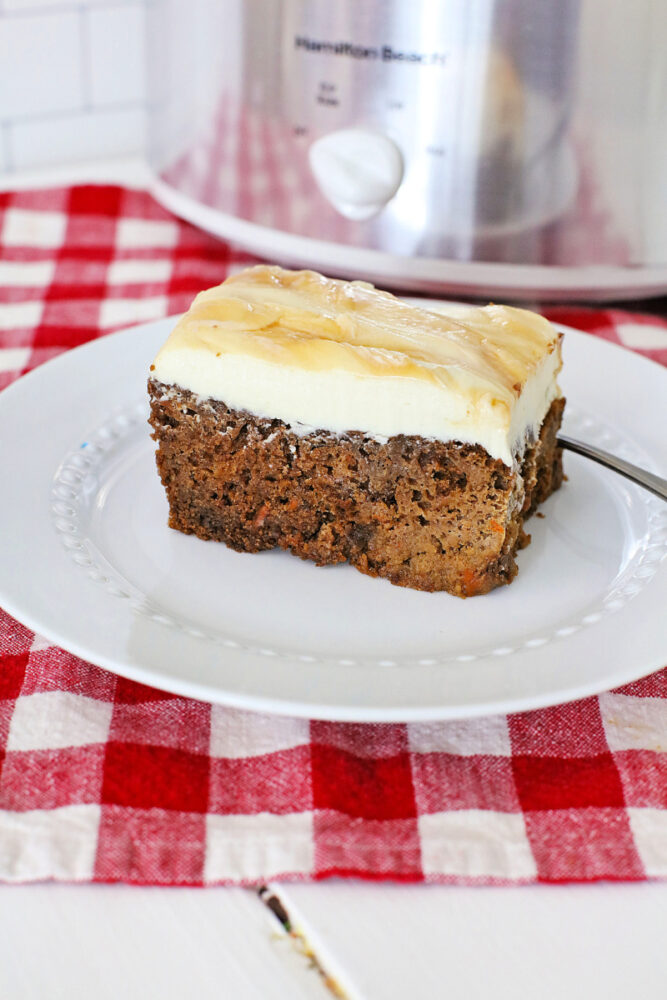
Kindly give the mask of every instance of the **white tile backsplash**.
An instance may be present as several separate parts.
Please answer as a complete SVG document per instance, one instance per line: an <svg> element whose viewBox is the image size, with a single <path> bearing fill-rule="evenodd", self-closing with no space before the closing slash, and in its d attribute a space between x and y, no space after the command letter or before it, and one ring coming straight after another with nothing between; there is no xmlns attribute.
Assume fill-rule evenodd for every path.
<svg viewBox="0 0 667 1000"><path fill-rule="evenodd" d="M0 11L23 14L41 12L54 9L77 9L102 6L123 6L133 4L142 3L142 0L0 0Z"/></svg>
<svg viewBox="0 0 667 1000"><path fill-rule="evenodd" d="M140 153L145 146L145 20L147 0L0 0L0 171L12 171L85 159Z"/></svg>
<svg viewBox="0 0 667 1000"><path fill-rule="evenodd" d="M143 102L145 98L145 69L144 60L145 38L145 11L142 5L92 10L86 14L88 31L87 35L91 98L94 107L132 102Z"/></svg>
<svg viewBox="0 0 667 1000"><path fill-rule="evenodd" d="M61 164L70 160L84 160L135 153L143 147L145 131L145 109L138 108L99 110L75 115L58 117L43 121L29 121L13 125L11 132L13 165L15 169Z"/></svg>
<svg viewBox="0 0 667 1000"><path fill-rule="evenodd" d="M5 121L20 117L49 114L82 107L81 24L80 16L75 10L30 16L13 17L5 16L0 19L0 118Z"/></svg>
<svg viewBox="0 0 667 1000"><path fill-rule="evenodd" d="M52 10L55 8L59 10L66 8L74 9L92 1L90 0L82 0L82 3L77 3L76 0L0 0L0 10L5 12L25 14L40 13Z"/></svg>

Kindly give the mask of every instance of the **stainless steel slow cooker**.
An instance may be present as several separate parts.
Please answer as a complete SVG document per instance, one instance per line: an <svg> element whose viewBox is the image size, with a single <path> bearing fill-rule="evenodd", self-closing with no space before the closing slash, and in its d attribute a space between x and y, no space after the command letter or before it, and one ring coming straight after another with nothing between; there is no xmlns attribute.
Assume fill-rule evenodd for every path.
<svg viewBox="0 0 667 1000"><path fill-rule="evenodd" d="M150 158L157 198L180 215L265 257L405 289L543 299L609 299L661 293L667 289L667 0L358 0L159 0L149 7Z"/></svg>

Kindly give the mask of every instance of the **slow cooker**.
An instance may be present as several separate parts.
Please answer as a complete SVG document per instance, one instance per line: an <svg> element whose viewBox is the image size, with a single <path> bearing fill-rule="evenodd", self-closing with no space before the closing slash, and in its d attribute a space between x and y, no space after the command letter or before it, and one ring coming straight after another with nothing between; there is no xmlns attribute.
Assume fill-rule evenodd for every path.
<svg viewBox="0 0 667 1000"><path fill-rule="evenodd" d="M354 0L159 0L149 7L149 156L156 197L181 216L264 257L345 277L361 277L402 289L535 299L611 299L658 294L667 290L667 4L662 0Z"/></svg>

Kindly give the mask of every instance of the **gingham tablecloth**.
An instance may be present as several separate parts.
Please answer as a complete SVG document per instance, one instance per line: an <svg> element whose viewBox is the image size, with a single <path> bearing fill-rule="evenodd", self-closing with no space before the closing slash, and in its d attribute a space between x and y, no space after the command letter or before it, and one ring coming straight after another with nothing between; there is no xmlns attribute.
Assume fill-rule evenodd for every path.
<svg viewBox="0 0 667 1000"><path fill-rule="evenodd" d="M271 878L307 879L338 875L407 881L509 883L667 877L667 669L616 691L565 706L511 716L433 724L385 725L339 724L263 716L168 695L119 678L56 647L0 612L0 879L11 882L47 879L165 884L259 883ZM168 215L146 193L109 186L80 186L68 189L0 194L0 387L62 351L118 328L183 310L197 292L251 259ZM617 342L667 365L667 322L619 310L551 309L548 315Z"/></svg>

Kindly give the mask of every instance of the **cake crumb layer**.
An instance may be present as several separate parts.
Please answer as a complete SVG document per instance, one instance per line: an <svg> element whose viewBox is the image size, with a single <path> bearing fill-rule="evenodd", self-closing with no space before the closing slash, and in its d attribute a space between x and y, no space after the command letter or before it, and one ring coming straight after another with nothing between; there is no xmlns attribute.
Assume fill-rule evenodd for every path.
<svg viewBox="0 0 667 1000"><path fill-rule="evenodd" d="M517 573L516 552L530 541L523 523L562 482L561 452L555 442L565 400L554 398L534 439L527 442L521 462L512 469L477 445L427 440L415 435L396 435L383 442L357 431L342 435L323 430L297 434L285 421L261 417L153 378L149 381L153 435L158 444L156 461L169 503L169 526L187 534L223 542L235 550L253 552L279 547L321 565L347 562L367 575L384 577L397 585L428 591L446 591L461 597L478 595L511 581Z"/></svg>

